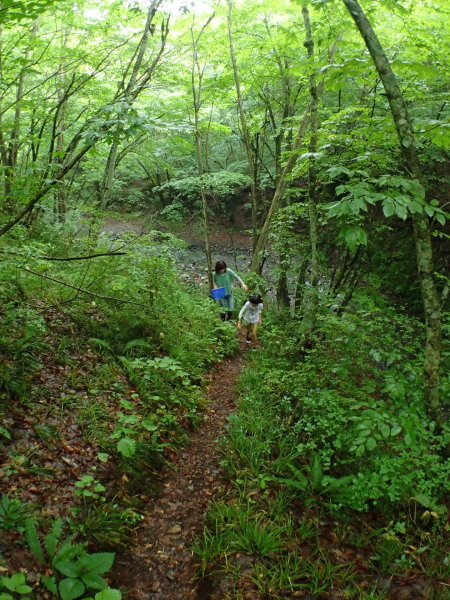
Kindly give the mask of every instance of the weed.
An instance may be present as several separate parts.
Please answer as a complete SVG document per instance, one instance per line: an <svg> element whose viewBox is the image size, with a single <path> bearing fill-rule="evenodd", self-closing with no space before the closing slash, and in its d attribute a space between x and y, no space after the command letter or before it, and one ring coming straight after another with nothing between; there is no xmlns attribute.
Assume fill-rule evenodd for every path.
<svg viewBox="0 0 450 600"><path fill-rule="evenodd" d="M102 547L107 548L115 548L124 547L128 544L133 528L141 519L141 515L131 508L122 508L113 501L100 505L90 504L83 510L77 513L77 518L72 524L72 529L77 532L81 533L88 538L94 541Z"/></svg>
<svg viewBox="0 0 450 600"><path fill-rule="evenodd" d="M94 402L89 398L80 399L78 403L78 409L77 422L82 434L83 440L90 443L97 443L101 444L107 436L109 416L106 403L100 396Z"/></svg>
<svg viewBox="0 0 450 600"><path fill-rule="evenodd" d="M48 446L54 446L56 442L61 438L60 433L57 426L47 423L36 423L34 427L35 432L37 437L44 443Z"/></svg>
<svg viewBox="0 0 450 600"><path fill-rule="evenodd" d="M26 518L30 517L31 509L29 506L18 499L7 496L2 496L0 502L0 530L11 530L15 529L19 531L23 530Z"/></svg>
<svg viewBox="0 0 450 600"><path fill-rule="evenodd" d="M19 573L15 573L10 577L4 576L0 578L0 596L1 600L14 600L15 597L20 597L24 600L30 600L25 596L34 590L26 583L25 573L20 572ZM2 588L7 591L1 591Z"/></svg>
<svg viewBox="0 0 450 600"><path fill-rule="evenodd" d="M106 499L103 493L106 489L102 484L91 475L85 474L79 480L75 482L75 495L81 497L85 500L89 499L96 500L100 500L104 503Z"/></svg>
<svg viewBox="0 0 450 600"><path fill-rule="evenodd" d="M51 574L41 576L41 583L51 594L59 595L62 600L72 600L83 595L88 590L107 590L107 584L102 575L111 569L114 559L114 553L88 553L85 549L85 544L74 544L72 538L62 539L63 528L61 519L54 521L51 531L44 536L43 545L34 519L26 519L26 539L30 549L39 562L52 568L45 569ZM117 595L109 594L111 600L118 597ZM102 595L96 600L105 599Z"/></svg>

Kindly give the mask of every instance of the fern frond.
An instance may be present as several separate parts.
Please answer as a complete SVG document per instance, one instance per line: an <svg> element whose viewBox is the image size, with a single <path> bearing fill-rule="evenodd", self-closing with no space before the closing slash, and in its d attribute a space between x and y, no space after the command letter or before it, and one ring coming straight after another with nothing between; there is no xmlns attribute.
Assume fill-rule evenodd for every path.
<svg viewBox="0 0 450 600"><path fill-rule="evenodd" d="M100 348L109 352L112 353L113 351L109 343L102 339L93 337L88 339L89 343L96 345Z"/></svg>
<svg viewBox="0 0 450 600"><path fill-rule="evenodd" d="M311 463L310 469L313 489L316 491L320 491L322 489L323 477L323 473L321 457L318 453L315 453L312 458Z"/></svg>
<svg viewBox="0 0 450 600"><path fill-rule="evenodd" d="M145 350L152 350L152 346L144 339L135 339L130 341L125 345L124 350L127 351L130 349L135 348L141 348Z"/></svg>
<svg viewBox="0 0 450 600"><path fill-rule="evenodd" d="M25 538L31 551L37 559L41 562L45 562L45 558L43 552L36 525L36 520L33 518L27 518L25 521Z"/></svg>
<svg viewBox="0 0 450 600"><path fill-rule="evenodd" d="M58 543L60 539L63 527L63 522L61 518L57 518L54 523L51 532L45 536L44 541L45 548L50 558L53 558Z"/></svg>

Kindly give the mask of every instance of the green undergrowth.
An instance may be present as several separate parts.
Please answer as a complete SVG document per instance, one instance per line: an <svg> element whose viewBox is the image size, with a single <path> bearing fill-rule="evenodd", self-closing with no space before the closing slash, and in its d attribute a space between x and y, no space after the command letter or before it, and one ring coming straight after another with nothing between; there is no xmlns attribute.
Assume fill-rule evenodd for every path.
<svg viewBox="0 0 450 600"><path fill-rule="evenodd" d="M205 403L204 384L208 370L225 356L236 351L237 344L233 329L218 318L218 309L201 290L181 284L171 252L183 243L169 235L156 232L137 238L131 234L90 247L63 235L55 242L29 240L24 230L16 229L14 238L4 241L5 257L0 269L0 279L9 285L0 285L0 433L0 565L6 577L16 551L34 554L26 583L21 576L2 582L14 599L21 591L12 585L33 587L33 597L45 596L49 591L63 600L72 600L83 595L85 588L100 593L98 600L110 600L103 578L85 576L85 568L78 568L92 551L109 551L127 548L133 528L141 521L139 507L157 488L161 467L173 460L180 447L187 443L189 430L200 424ZM39 541L50 539L55 517L58 521L58 543L70 565L59 570L51 553L39 553ZM47 261L43 257L81 256L116 251L127 252L119 256L100 256L92 259L62 262ZM44 576L46 570L54 571L56 579L48 582ZM112 562L112 553L104 563Z"/></svg>
<svg viewBox="0 0 450 600"><path fill-rule="evenodd" d="M450 576L448 529L445 504L449 497L450 466L445 450L449 440L448 428L440 433L427 415L422 398L422 326L385 306L380 310L371 302L370 310L356 310L338 317L327 311L320 316L315 341L307 348L302 346L300 321L266 315L261 333L263 348L251 354L239 385L241 398L237 412L230 417L229 432L223 443L223 469L235 488L228 498L212 506L203 538L196 545L200 576L227 582L228 598L241 598L243 583L268 598L314 597L332 598L338 589L341 598L398 598L399 586L410 585L410 594L440 600L449 597L446 582ZM448 387L447 374L443 373L443 398Z"/></svg>

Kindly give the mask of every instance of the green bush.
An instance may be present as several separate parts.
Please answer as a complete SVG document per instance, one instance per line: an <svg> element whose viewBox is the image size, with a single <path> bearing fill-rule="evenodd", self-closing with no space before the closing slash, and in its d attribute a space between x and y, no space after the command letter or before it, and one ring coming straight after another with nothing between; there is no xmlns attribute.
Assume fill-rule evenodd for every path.
<svg viewBox="0 0 450 600"><path fill-rule="evenodd" d="M286 342L280 347L272 329L265 337L265 351L253 359L252 368L245 373L241 384L244 394L240 412L232 417L226 464L235 477L248 473L249 482L283 481L293 494L306 497L313 487L304 483L310 476L310 461L317 456L323 470L321 495L328 493L335 504L363 511L374 505L383 511L415 497L438 508L449 481L450 465L443 458L444 448L448 442L448 433L437 435L434 424L428 417L423 403L420 346L416 324L399 315L377 312L346 314L341 320L333 316L322 316L315 346L302 352L303 361L295 360L294 351L299 357L298 344L292 323L283 331L283 322L277 322L278 332Z"/></svg>
<svg viewBox="0 0 450 600"><path fill-rule="evenodd" d="M0 401L12 395L18 398L24 397L34 373L40 366L39 354L45 346L43 338L46 328L43 318L37 311L24 307L19 303L10 302L0 309Z"/></svg>

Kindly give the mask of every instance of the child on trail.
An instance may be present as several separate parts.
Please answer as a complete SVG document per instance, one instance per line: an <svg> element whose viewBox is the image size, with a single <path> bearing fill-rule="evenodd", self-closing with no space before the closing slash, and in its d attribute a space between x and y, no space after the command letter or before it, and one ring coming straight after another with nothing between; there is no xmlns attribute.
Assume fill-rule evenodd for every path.
<svg viewBox="0 0 450 600"><path fill-rule="evenodd" d="M214 288L215 290L219 287L225 287L226 295L219 299L219 303L222 308L227 310L226 311L222 310L221 317L222 320L231 320L233 316L234 304L232 285L232 278L236 279L241 285L243 289L247 291L248 289L240 277L231 269L229 269L224 261L217 261L215 265L215 270L213 274Z"/></svg>
<svg viewBox="0 0 450 600"><path fill-rule="evenodd" d="M261 295L257 294L253 294L249 296L247 303L246 301L239 313L238 324L238 329L241 329L242 318L246 326L246 343L250 344L252 340L252 335L255 343L258 341L257 336L257 331L258 325L261 325L262 321L261 316L261 312L263 309L263 304Z"/></svg>

